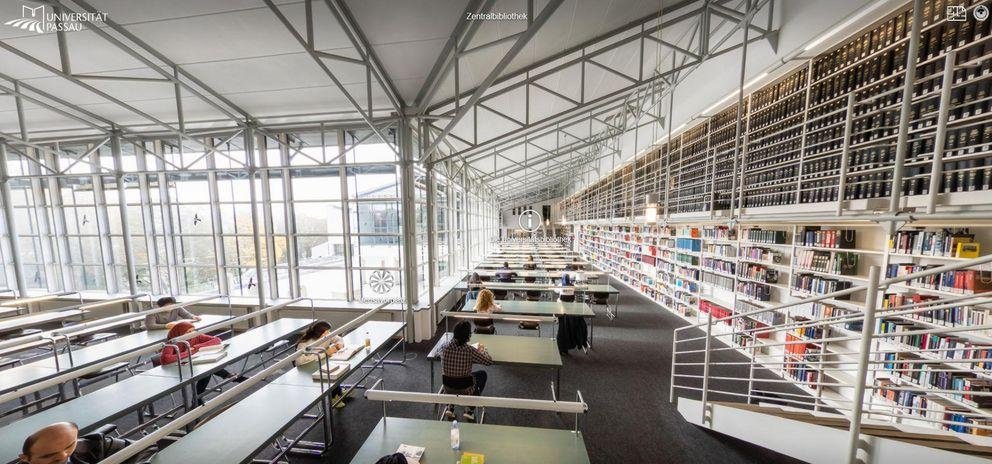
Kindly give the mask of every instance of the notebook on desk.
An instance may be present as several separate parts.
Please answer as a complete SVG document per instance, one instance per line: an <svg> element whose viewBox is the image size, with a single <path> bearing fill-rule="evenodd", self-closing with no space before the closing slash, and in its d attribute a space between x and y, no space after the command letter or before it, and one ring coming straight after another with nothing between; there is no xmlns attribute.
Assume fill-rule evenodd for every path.
<svg viewBox="0 0 992 464"><path fill-rule="evenodd" d="M320 369L314 372L312 375L313 380L318 381L322 379L326 381L328 380L332 381L340 378L347 373L350 368L349 363L339 362L329 362L326 364L321 361Z"/></svg>
<svg viewBox="0 0 992 464"><path fill-rule="evenodd" d="M330 360L345 361L349 360L352 356L363 348L364 348L364 345L354 344L356 345L348 345L334 353L334 354L330 356Z"/></svg>
<svg viewBox="0 0 992 464"><path fill-rule="evenodd" d="M192 364L198 364L213 363L227 356L226 347L222 345L219 345L219 349L214 346L208 347L214 349L208 350L200 350L192 356Z"/></svg>

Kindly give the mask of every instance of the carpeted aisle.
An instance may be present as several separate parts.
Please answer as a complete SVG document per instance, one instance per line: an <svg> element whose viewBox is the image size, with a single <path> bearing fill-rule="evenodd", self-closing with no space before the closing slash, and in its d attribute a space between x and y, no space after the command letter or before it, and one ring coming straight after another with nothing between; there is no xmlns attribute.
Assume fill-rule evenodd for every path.
<svg viewBox="0 0 992 464"><path fill-rule="evenodd" d="M589 406L589 412L579 419L592 463L754 463L797 462L790 458L717 434L707 432L685 422L669 399L672 330L687 323L622 284L616 284L621 290L621 316L612 322L600 313L596 320L594 348L587 353L573 351L563 358L562 398L574 401L576 390L580 390ZM333 446L325 459L293 459L297 462L348 463L382 415L382 405L357 398L344 409L335 413L336 432ZM550 399L549 374L533 369L490 365L486 395L541 399ZM428 343L408 346L408 353L417 355L404 366L388 366L384 372L387 389L428 391L428 373L424 356L429 349ZM549 413L509 410L488 410L486 423L567 429L574 426L574 416L559 416ZM431 409L421 405L391 405L387 406L390 416L431 418ZM519 334L514 326L500 325L499 334ZM743 356L728 351L727 359L744 360Z"/></svg>

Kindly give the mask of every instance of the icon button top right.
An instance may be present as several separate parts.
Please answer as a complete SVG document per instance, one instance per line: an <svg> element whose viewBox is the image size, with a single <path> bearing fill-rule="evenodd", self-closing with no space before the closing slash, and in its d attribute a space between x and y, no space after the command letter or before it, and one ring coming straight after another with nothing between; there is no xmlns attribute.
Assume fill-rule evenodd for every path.
<svg viewBox="0 0 992 464"><path fill-rule="evenodd" d="M976 20L985 21L989 16L990 11L988 7L984 5L980 5L975 8L973 13Z"/></svg>

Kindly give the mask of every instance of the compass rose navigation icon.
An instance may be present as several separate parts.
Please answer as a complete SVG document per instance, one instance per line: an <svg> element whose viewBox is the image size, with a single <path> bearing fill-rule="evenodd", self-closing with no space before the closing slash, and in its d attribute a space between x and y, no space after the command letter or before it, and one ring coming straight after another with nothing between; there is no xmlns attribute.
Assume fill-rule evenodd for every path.
<svg viewBox="0 0 992 464"><path fill-rule="evenodd" d="M518 221L521 228L528 232L535 232L541 227L542 221L541 215L533 209L530 209L523 212L519 217Z"/></svg>

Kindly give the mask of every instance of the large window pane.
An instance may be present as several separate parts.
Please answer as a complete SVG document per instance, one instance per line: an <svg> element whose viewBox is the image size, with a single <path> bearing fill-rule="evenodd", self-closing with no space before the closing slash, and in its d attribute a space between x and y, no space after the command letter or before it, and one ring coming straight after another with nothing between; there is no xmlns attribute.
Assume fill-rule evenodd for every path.
<svg viewBox="0 0 992 464"><path fill-rule="evenodd" d="M338 299L343 300L347 298L346 279L346 271L343 269L325 269L301 268L299 271L301 296L325 299Z"/></svg>

